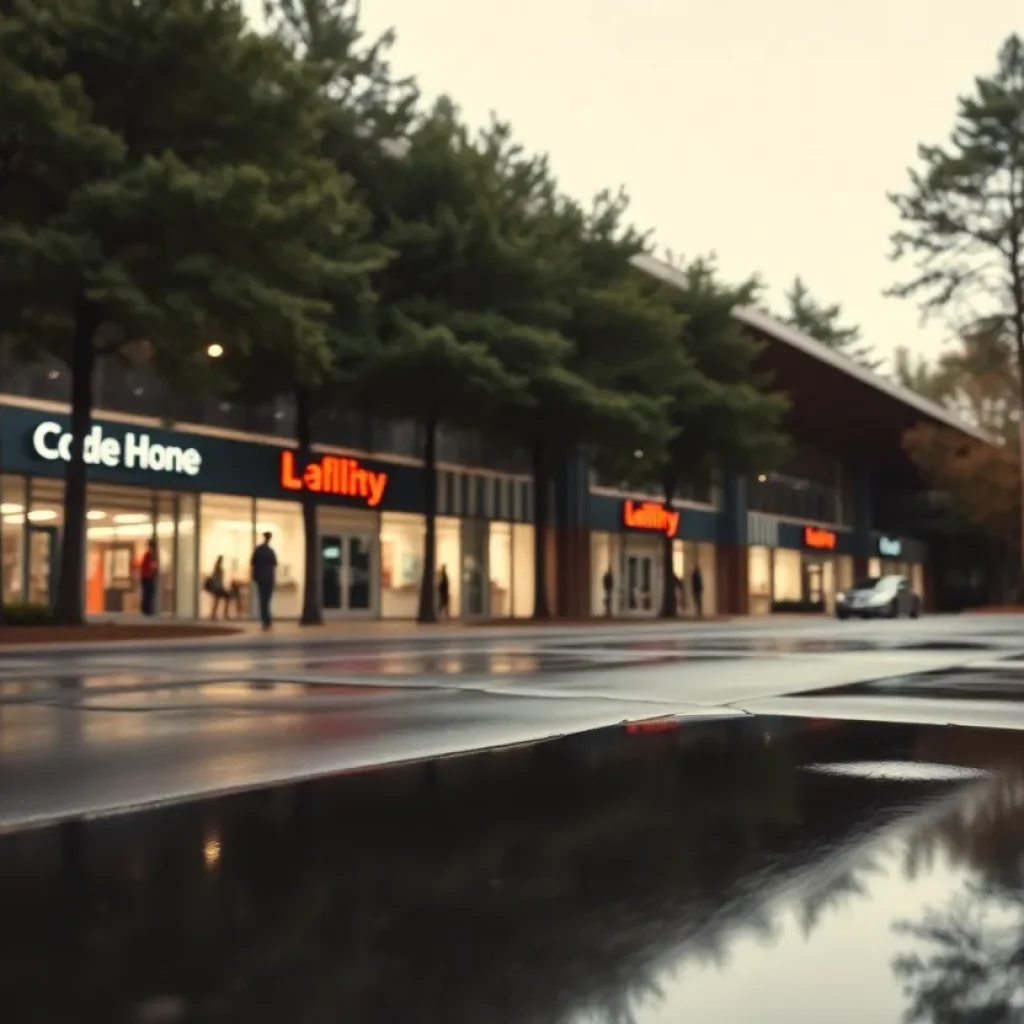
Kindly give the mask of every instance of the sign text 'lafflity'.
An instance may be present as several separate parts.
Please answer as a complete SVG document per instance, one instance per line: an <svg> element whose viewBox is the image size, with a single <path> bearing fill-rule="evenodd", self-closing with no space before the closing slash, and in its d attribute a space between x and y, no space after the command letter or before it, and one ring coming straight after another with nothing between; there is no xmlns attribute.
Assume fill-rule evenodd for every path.
<svg viewBox="0 0 1024 1024"><path fill-rule="evenodd" d="M804 543L806 547L819 550L835 550L837 543L837 536L834 532L821 528L807 526L804 530Z"/></svg>
<svg viewBox="0 0 1024 1024"><path fill-rule="evenodd" d="M196 448L154 442L148 433L126 430L122 438L106 435L100 424L94 424L83 440L83 461L88 465L112 468L121 467L148 472L183 475L193 477L199 474L202 464L202 456ZM43 460L69 462L71 458L72 435L56 422L44 421L35 428L31 437L32 451Z"/></svg>
<svg viewBox="0 0 1024 1024"><path fill-rule="evenodd" d="M657 502L647 502L637 503L631 500L626 500L623 505L623 523L628 528L661 532L670 538L675 537L678 531L680 516L679 512L669 510Z"/></svg>
<svg viewBox="0 0 1024 1024"><path fill-rule="evenodd" d="M382 500L388 481L388 473L383 471L373 471L362 466L357 459L339 456L325 455L310 463L299 473L295 453L286 450L281 452L280 465L280 483L283 488L294 491L306 490L316 493L363 499L369 507L377 507Z"/></svg>

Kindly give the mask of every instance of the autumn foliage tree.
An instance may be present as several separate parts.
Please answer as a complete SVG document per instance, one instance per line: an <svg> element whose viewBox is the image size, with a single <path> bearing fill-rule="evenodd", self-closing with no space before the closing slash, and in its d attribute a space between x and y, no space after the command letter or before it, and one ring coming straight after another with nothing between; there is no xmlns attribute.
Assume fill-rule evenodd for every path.
<svg viewBox="0 0 1024 1024"><path fill-rule="evenodd" d="M1020 543L1021 495L1019 460L1015 446L990 444L968 438L948 428L922 423L905 433L903 447L922 474L933 486L947 493L951 501L951 513L964 523L980 528L1005 545L1007 550L1016 552Z"/></svg>

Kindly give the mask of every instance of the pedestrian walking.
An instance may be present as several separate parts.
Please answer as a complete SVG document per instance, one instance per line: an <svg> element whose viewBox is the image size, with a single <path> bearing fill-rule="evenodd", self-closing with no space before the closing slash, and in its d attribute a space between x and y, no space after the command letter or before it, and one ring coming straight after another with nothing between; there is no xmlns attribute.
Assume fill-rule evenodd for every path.
<svg viewBox="0 0 1024 1024"><path fill-rule="evenodd" d="M450 583L445 564L442 565L438 581L438 596L439 616L445 618L450 617Z"/></svg>
<svg viewBox="0 0 1024 1024"><path fill-rule="evenodd" d="M603 577L604 605L604 612L607 617L612 616L612 601L614 582L613 574L610 566L606 571Z"/></svg>
<svg viewBox="0 0 1024 1024"><path fill-rule="evenodd" d="M693 568L691 579L691 586L693 594L694 604L697 617L703 617L703 592L704 586L702 573L699 564Z"/></svg>
<svg viewBox="0 0 1024 1024"><path fill-rule="evenodd" d="M270 544L273 535L268 531L263 534L263 542L255 548L252 556L251 565L252 580L257 590L261 622L264 630L269 630L273 624L271 603L276 579L277 556Z"/></svg>
<svg viewBox="0 0 1024 1024"><path fill-rule="evenodd" d="M156 587L159 565L158 553L155 539L150 537L140 562L139 570L141 590L141 610L143 615L150 616L155 615L155 607Z"/></svg>

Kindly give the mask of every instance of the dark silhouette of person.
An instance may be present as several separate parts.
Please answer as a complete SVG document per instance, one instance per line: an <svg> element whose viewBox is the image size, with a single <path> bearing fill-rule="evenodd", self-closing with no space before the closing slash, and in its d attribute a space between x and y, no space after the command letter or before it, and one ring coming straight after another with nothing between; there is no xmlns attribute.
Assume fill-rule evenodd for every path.
<svg viewBox="0 0 1024 1024"><path fill-rule="evenodd" d="M697 617L703 617L703 592L704 586L702 573L699 565L694 567L691 576L691 584L693 595L695 608Z"/></svg>
<svg viewBox="0 0 1024 1024"><path fill-rule="evenodd" d="M605 615L610 617L612 613L612 599L614 583L613 575L610 566L604 574L603 578L604 604Z"/></svg>
<svg viewBox="0 0 1024 1024"><path fill-rule="evenodd" d="M213 599L212 605L211 618L216 620L219 607L223 604L225 618L230 618L230 605L233 600L236 605L236 609L240 615L239 589L237 583L233 582L229 587L226 580L223 556L218 556L211 574L205 582L204 587Z"/></svg>
<svg viewBox="0 0 1024 1024"><path fill-rule="evenodd" d="M251 562L252 578L257 590L261 619L264 630L270 630L272 623L271 605L276 577L277 561L276 554L269 544L272 536L270 531L263 533L263 542L254 549Z"/></svg>
<svg viewBox="0 0 1024 1024"><path fill-rule="evenodd" d="M439 616L446 618L450 617L450 583L445 564L442 564L438 581L438 594Z"/></svg>
<svg viewBox="0 0 1024 1024"><path fill-rule="evenodd" d="M156 586L159 568L159 563L157 547L155 539L151 538L148 542L140 563L139 569L141 589L141 610L143 615L150 616L155 615L155 604Z"/></svg>

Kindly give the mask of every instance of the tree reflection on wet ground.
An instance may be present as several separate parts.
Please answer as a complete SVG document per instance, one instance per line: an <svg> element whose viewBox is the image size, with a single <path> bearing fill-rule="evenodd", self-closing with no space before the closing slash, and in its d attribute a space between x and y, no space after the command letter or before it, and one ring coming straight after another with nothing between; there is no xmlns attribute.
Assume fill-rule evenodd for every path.
<svg viewBox="0 0 1024 1024"><path fill-rule="evenodd" d="M1024 957L1024 735L981 731L744 718L632 734L619 727L538 745L344 776L0 838L0 1002L5 1020L35 1024L88 1021L391 1022L611 1024L768 1019L787 1008L791 1019L978 1022L1020 1020ZM827 772L821 765L957 765L980 772Z"/></svg>

